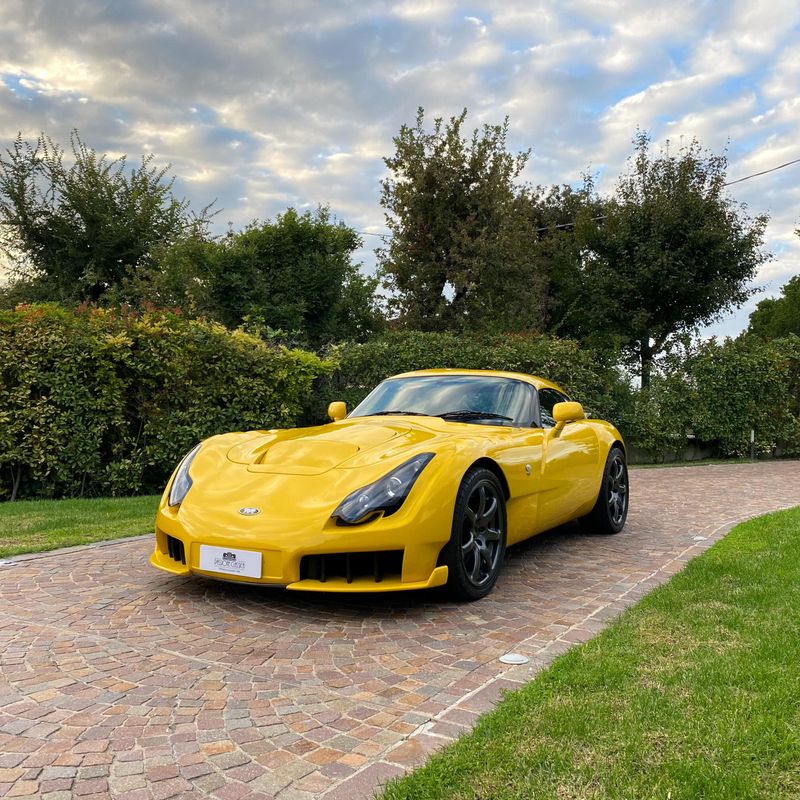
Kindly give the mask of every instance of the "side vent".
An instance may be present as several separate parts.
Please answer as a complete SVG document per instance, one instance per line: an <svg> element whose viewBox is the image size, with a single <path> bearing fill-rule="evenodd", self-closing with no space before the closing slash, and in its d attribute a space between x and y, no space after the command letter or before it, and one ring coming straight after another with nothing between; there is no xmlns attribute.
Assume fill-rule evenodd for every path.
<svg viewBox="0 0 800 800"><path fill-rule="evenodd" d="M181 540L166 534L168 554L174 561L179 562L184 565L186 564L184 543Z"/></svg>

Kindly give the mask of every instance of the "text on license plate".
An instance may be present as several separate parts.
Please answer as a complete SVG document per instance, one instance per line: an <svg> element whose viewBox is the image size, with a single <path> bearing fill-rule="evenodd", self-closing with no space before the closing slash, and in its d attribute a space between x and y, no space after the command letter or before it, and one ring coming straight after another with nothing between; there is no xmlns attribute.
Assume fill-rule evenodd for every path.
<svg viewBox="0 0 800 800"><path fill-rule="evenodd" d="M213 572L236 575L260 579L262 570L262 554L258 552L243 550L233 547L223 548L207 545L200 545L200 569Z"/></svg>

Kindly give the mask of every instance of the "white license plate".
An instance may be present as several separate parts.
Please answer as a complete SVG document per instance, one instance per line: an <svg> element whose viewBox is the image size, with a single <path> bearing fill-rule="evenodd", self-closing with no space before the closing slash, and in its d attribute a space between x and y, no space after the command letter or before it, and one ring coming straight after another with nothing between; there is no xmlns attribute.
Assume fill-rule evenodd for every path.
<svg viewBox="0 0 800 800"><path fill-rule="evenodd" d="M261 578L262 566L262 553L244 550L235 547L223 548L200 544L200 569L218 573L243 576L253 578Z"/></svg>

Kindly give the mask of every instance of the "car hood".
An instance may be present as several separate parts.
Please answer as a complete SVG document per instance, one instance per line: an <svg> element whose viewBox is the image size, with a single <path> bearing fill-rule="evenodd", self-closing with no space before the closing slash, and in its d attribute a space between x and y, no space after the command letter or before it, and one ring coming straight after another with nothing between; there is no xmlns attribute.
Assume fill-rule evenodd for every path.
<svg viewBox="0 0 800 800"><path fill-rule="evenodd" d="M228 461L247 466L249 472L274 474L311 476L323 474L335 468L359 468L376 464L384 460L394 460L403 451L413 448L423 449L451 436L453 432L442 427L453 424L427 417L424 422L405 422L398 419L366 417L344 420L330 424L307 428L242 433L227 451Z"/></svg>
<svg viewBox="0 0 800 800"><path fill-rule="evenodd" d="M453 469L453 460L439 457L446 452L467 448L466 461L492 443L513 435L513 429L448 422L434 417L359 417L310 428L230 433L206 439L189 469L194 484L177 510L166 508L166 492L161 504L165 514L178 517L185 526L197 531L224 531L237 536L269 537L272 542L289 542L298 530L329 525L332 510L351 492L378 479L419 452L433 452L437 456L424 471L428 482L442 470ZM250 518L238 513L245 506L256 506L263 512Z"/></svg>

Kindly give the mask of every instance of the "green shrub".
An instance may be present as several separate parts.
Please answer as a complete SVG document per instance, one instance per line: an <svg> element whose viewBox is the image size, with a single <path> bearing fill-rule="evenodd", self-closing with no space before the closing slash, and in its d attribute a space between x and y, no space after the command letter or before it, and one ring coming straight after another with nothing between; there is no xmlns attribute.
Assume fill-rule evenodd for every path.
<svg viewBox="0 0 800 800"><path fill-rule="evenodd" d="M311 353L271 346L254 337L213 324L187 320L165 312L125 313L89 308L67 311L50 304L0 312L0 496L10 496L17 485L17 495L66 496L81 494L126 494L160 489L179 458L199 440L227 430L294 426L316 379L330 370L330 365Z"/></svg>
<svg viewBox="0 0 800 800"><path fill-rule="evenodd" d="M694 434L700 439L717 443L722 455L739 456L749 453L750 429L755 431L756 452L769 455L778 446L788 454L800 454L800 423L798 419L798 401L800 397L800 337L792 336L763 343L755 337L744 337L719 343L713 341L702 344L687 359L687 368L691 380Z"/></svg>
<svg viewBox="0 0 800 800"><path fill-rule="evenodd" d="M647 392L635 392L628 416L624 415L623 424L631 442L655 454L682 450L691 434L699 441L712 446L719 457L748 456L750 431L755 430L755 450L758 455L800 454L800 338L793 336L765 343L754 337L741 337L735 340L695 342L666 360Z"/></svg>

